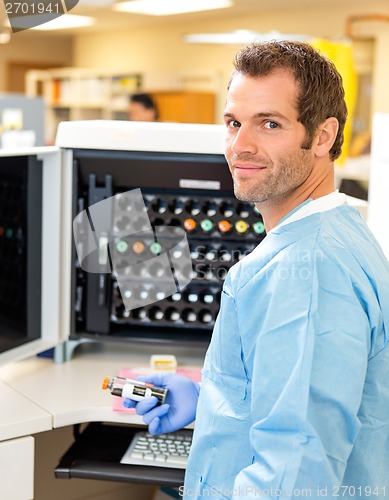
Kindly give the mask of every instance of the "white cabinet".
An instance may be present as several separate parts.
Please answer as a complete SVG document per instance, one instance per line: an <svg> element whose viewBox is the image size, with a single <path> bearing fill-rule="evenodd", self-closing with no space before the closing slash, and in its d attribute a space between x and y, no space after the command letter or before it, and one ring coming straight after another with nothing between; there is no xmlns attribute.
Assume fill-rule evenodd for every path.
<svg viewBox="0 0 389 500"><path fill-rule="evenodd" d="M9 384L0 381L0 399L2 407L0 418L0 497L5 500L30 500L34 498L34 440L31 434L52 430L52 415ZM11 371L11 365L2 368L2 377Z"/></svg>
<svg viewBox="0 0 389 500"><path fill-rule="evenodd" d="M2 442L0 444L0 485L1 497L5 499L20 500L30 500L34 498L34 439L30 436Z"/></svg>

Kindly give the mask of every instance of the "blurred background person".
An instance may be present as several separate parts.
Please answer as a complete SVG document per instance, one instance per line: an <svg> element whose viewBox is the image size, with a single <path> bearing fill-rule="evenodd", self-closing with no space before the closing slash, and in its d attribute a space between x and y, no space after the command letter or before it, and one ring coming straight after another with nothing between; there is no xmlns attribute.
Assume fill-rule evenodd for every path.
<svg viewBox="0 0 389 500"><path fill-rule="evenodd" d="M158 108L156 103L150 94L143 93L137 93L139 94L134 94L130 97L129 112L129 119L133 121L157 121L159 116Z"/></svg>

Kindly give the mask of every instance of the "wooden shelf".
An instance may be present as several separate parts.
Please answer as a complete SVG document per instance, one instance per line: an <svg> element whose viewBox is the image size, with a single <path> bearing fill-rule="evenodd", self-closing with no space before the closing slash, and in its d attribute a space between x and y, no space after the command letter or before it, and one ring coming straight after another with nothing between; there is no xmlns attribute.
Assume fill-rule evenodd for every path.
<svg viewBox="0 0 389 500"><path fill-rule="evenodd" d="M45 99L47 108L46 119L46 144L54 144L58 122L66 120L111 119L116 119L118 112L123 114L125 108L117 109L112 107L112 103L120 99L122 103L128 102L130 94L139 91L141 84L141 75L130 72L118 72L72 68L57 69L40 71L28 71L26 78L27 95L34 96L41 94Z"/></svg>
<svg viewBox="0 0 389 500"><path fill-rule="evenodd" d="M215 111L216 101L215 94L210 92L202 92L198 91L194 92L186 91L165 91L163 92L153 92L152 94L159 108L160 121L166 121L184 123L206 123L204 124L214 123L215 117Z"/></svg>
<svg viewBox="0 0 389 500"><path fill-rule="evenodd" d="M43 95L47 108L45 124L46 133L45 142L49 145L54 143L58 124L62 121L101 119L111 120L115 119L124 120L128 118L128 108L130 95L139 92L149 92L155 99L159 108L159 120L180 123L215 123L216 111L216 96L219 91L220 81L219 75L215 73L166 73L152 72L141 74L129 71L106 71L99 69L61 68L49 70L33 70L28 72L26 78L27 95L32 97Z"/></svg>

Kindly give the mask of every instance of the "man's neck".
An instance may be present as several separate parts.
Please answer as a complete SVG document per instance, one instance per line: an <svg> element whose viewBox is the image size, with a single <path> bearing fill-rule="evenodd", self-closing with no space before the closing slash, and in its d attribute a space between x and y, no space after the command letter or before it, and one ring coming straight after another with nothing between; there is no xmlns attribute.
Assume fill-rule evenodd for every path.
<svg viewBox="0 0 389 500"><path fill-rule="evenodd" d="M281 219L282 219L295 208L309 199L316 199L332 193L335 189L334 180L334 174L332 169L320 182L315 182L311 183L307 182L300 186L291 193L276 197L270 198L263 202L259 202L255 204L263 219L266 231L267 233L276 226Z"/></svg>

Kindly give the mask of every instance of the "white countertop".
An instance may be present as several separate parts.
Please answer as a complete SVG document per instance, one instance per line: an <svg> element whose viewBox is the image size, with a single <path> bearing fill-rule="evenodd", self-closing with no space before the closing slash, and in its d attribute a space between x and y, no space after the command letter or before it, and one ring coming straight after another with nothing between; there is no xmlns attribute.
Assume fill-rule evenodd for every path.
<svg viewBox="0 0 389 500"><path fill-rule="evenodd" d="M52 415L16 390L5 383L0 381L0 399L1 403L0 422L0 441L16 438L52 429Z"/></svg>
<svg viewBox="0 0 389 500"><path fill-rule="evenodd" d="M121 368L133 368L148 367L151 354L175 354L180 367L201 368L204 357L204 351L200 349L176 349L172 353L165 347L152 350L150 346L133 346L116 343L108 344L89 343L78 345L73 359L57 365L51 358L34 357L0 368L0 395L3 409L0 416L0 440L50 429L84 422L99 421L142 424L141 418L134 413L123 413L112 410L113 396L107 391L102 390L102 381L105 376L111 377L117 374Z"/></svg>

